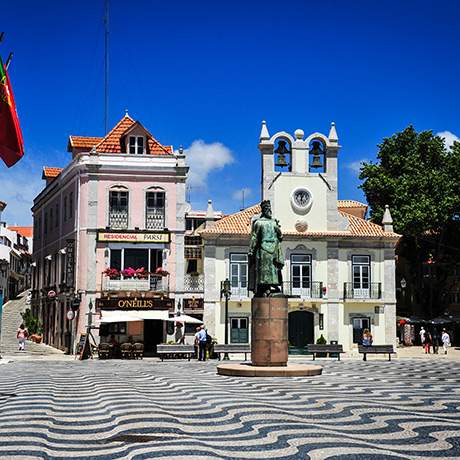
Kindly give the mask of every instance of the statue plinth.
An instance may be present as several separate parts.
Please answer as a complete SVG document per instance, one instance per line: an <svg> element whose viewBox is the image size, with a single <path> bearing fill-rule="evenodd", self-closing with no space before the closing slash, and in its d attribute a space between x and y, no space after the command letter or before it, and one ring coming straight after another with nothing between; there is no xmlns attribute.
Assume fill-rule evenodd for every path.
<svg viewBox="0 0 460 460"><path fill-rule="evenodd" d="M251 338L251 357L253 366L286 366L288 359L288 302L286 297L257 297L252 299L251 306L252 313Z"/></svg>

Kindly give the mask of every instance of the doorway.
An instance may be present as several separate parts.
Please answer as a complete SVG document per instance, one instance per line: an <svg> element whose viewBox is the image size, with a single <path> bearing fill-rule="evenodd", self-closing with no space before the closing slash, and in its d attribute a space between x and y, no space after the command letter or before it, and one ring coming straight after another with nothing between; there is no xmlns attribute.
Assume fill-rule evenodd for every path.
<svg viewBox="0 0 460 460"><path fill-rule="evenodd" d="M144 353L151 356L156 354L156 346L163 342L163 336L164 338L163 329L163 322L160 320L144 320Z"/></svg>
<svg viewBox="0 0 460 460"><path fill-rule="evenodd" d="M353 333L353 343L357 344L361 344L363 332L364 329L369 329L370 332L371 328L371 322L369 317L360 317L356 318L352 318Z"/></svg>
<svg viewBox="0 0 460 460"><path fill-rule="evenodd" d="M314 342L314 317L313 313L301 310L290 312L288 316L288 336L290 352L294 353L304 349L306 345Z"/></svg>

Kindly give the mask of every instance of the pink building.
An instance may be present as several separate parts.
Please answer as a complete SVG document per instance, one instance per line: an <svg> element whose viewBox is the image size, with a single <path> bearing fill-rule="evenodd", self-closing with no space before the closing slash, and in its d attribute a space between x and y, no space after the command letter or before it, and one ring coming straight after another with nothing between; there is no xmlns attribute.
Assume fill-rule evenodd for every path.
<svg viewBox="0 0 460 460"><path fill-rule="evenodd" d="M192 295L184 289L185 261L185 214L188 209L185 202L185 184L188 168L181 150L175 155L172 146L163 146L139 123L126 114L104 138L94 137L70 136L68 148L72 155L70 163L64 169L44 167L45 189L34 199L34 239L33 310L44 324L44 342L71 351L80 334L85 331L89 303L104 321L96 334L105 340L113 333L120 342L130 337L145 342L146 351L154 351L156 344L167 340L169 322L163 320L176 310L179 301L188 297L202 297L203 288ZM116 315L141 314L140 321L115 321ZM201 241L190 240L191 246L200 245ZM201 300L197 313L203 305Z"/></svg>

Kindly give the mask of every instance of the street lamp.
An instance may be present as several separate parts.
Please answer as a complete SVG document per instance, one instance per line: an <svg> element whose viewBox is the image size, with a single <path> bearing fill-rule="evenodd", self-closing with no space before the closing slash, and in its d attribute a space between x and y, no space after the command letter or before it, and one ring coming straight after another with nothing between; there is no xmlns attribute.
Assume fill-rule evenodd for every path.
<svg viewBox="0 0 460 460"><path fill-rule="evenodd" d="M221 299L223 295L225 298L225 336L224 334L225 345L228 345L228 301L231 294L231 285L230 281L227 277L226 280L221 282ZM229 358L228 353L225 353L223 358L224 360L228 360Z"/></svg>
<svg viewBox="0 0 460 460"><path fill-rule="evenodd" d="M2 321L3 305L4 295L3 290L4 289L0 288L0 345L1 343L1 339ZM8 262L6 260L2 260L1 262L0 260L0 271L2 275L2 277L7 275ZM2 359L1 354L0 355L0 359Z"/></svg>

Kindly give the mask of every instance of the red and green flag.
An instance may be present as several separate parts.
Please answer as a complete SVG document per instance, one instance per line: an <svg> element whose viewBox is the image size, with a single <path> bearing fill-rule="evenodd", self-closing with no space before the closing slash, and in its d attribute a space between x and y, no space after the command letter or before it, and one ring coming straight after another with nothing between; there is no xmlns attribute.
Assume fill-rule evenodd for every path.
<svg viewBox="0 0 460 460"><path fill-rule="evenodd" d="M23 157L24 149L23 140L13 94L7 71L0 57L0 156L8 167L12 166Z"/></svg>

